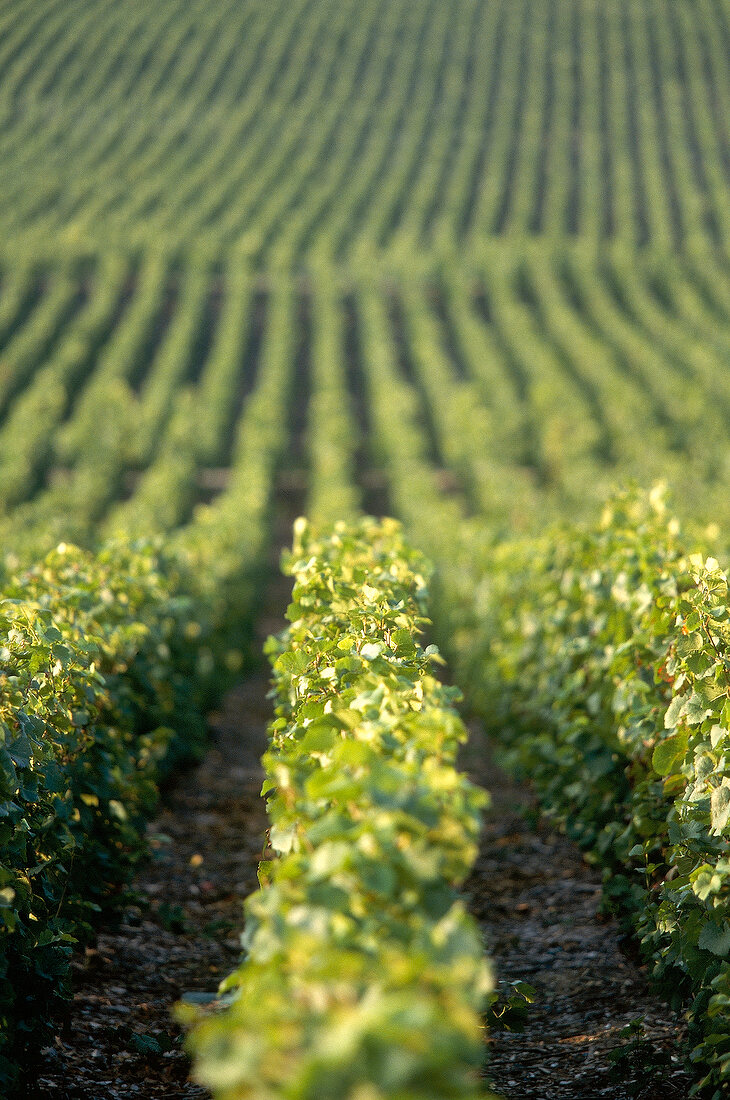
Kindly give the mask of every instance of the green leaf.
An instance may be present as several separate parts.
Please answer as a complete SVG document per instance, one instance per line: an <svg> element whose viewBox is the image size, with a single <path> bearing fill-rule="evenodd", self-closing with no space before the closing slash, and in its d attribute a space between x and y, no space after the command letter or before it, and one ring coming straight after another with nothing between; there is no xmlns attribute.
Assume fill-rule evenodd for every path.
<svg viewBox="0 0 730 1100"><path fill-rule="evenodd" d="M270 842L273 849L283 854L290 852L294 846L296 835L296 826L291 826L285 829L273 824L270 830Z"/></svg>
<svg viewBox="0 0 730 1100"><path fill-rule="evenodd" d="M728 737L728 729L720 725L713 725L710 731L710 735L711 747L715 750L722 740Z"/></svg>
<svg viewBox="0 0 730 1100"><path fill-rule="evenodd" d="M326 721L316 721L308 729L300 744L301 753L308 754L314 752L327 752L334 744L338 737L338 733L331 723Z"/></svg>
<svg viewBox="0 0 730 1100"><path fill-rule="evenodd" d="M721 926L713 922L705 924L699 937L698 945L701 949L706 950L719 957L726 957L730 951L730 924L724 922Z"/></svg>
<svg viewBox="0 0 730 1100"><path fill-rule="evenodd" d="M694 631L685 636L680 636L676 646L677 654L681 657L686 657L693 653L700 651L704 648L704 640L702 634L698 631Z"/></svg>
<svg viewBox="0 0 730 1100"><path fill-rule="evenodd" d="M526 982L521 980L518 980L511 983L512 988L524 998L530 1004L535 1002L538 998L538 994L534 987L533 987Z"/></svg>
<svg viewBox="0 0 730 1100"><path fill-rule="evenodd" d="M730 781L724 778L721 786L714 789L711 796L711 816L712 830L716 835L720 835L726 829L730 815Z"/></svg>
<svg viewBox="0 0 730 1100"><path fill-rule="evenodd" d="M154 1036L134 1033L131 1037L130 1042L130 1046L139 1053L144 1054L163 1054L163 1048Z"/></svg>
<svg viewBox="0 0 730 1100"><path fill-rule="evenodd" d="M672 735L664 739L657 744L652 755L652 765L659 776L669 776L684 759L688 742L688 736L687 731Z"/></svg>
<svg viewBox="0 0 730 1100"><path fill-rule="evenodd" d="M128 817L127 811L123 804L117 799L111 799L109 802L109 808L111 815L121 822L125 822Z"/></svg>
<svg viewBox="0 0 730 1100"><path fill-rule="evenodd" d="M676 726L680 718L686 703L686 697L682 695L678 695L673 697L665 714L664 719L664 729L671 729Z"/></svg>

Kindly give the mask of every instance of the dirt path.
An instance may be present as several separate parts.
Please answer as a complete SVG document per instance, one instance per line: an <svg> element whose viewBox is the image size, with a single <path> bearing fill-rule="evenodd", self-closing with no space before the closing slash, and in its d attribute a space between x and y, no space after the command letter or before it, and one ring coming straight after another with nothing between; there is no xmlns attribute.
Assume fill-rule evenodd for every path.
<svg viewBox="0 0 730 1100"><path fill-rule="evenodd" d="M674 1052L683 1030L665 1005L648 991L645 971L623 949L619 925L600 914L601 874L586 864L574 845L542 824L531 829L524 814L536 818L535 805L527 790L512 783L493 763L478 729L474 731L462 763L492 795L492 807L486 816L479 858L467 887L472 911L483 926L488 950L502 979L527 981L539 992L524 1032L496 1032L492 1038L489 1075L496 1090L509 1100L684 1100L691 1087ZM615 1068L609 1052L628 1043L621 1030L640 1019L642 1029L629 1055Z"/></svg>
<svg viewBox="0 0 730 1100"><path fill-rule="evenodd" d="M29 1095L35 1100L116 1100L134 1096L146 1100L191 1100L207 1096L206 1091L188 1082L188 1061L180 1047L180 1034L169 1015L173 1003L186 993L210 993L237 962L242 915L241 902L256 887L256 871L266 828L259 759L265 743L265 728L269 713L265 679L261 676L246 680L226 698L224 708L211 719L215 742L201 766L183 777L149 830L154 856L134 885L142 904L130 906L120 927L100 933L96 947L75 963L73 1007L54 1047L47 1048Z"/></svg>

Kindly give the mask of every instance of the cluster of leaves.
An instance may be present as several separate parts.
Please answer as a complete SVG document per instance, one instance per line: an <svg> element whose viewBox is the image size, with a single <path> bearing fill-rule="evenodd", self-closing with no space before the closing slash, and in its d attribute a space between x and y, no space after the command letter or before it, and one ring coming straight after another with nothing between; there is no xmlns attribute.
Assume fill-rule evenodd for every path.
<svg viewBox="0 0 730 1100"><path fill-rule="evenodd" d="M701 1075L695 1090L722 1097L730 1080L730 763L730 612L727 575L714 559L689 553L674 519L669 519L660 489L647 494L620 494L609 502L596 529L564 529L539 539L492 547L481 563L485 572L475 602L454 645L455 659L472 700L493 732L508 746L508 760L534 783L546 808L606 871L606 897L631 918L658 979L679 1006L687 1004L695 1041L692 1057Z"/></svg>
<svg viewBox="0 0 730 1100"><path fill-rule="evenodd" d="M320 538L304 520L296 521L294 549L284 568L296 578L286 633L269 643L278 704L265 764L272 858L260 864L261 890L248 898L244 961L222 986L230 999L225 1010L198 1023L191 1036L197 1075L220 1100L250 1096L323 1100L478 1096L483 1047L479 1011L492 984L477 930L456 893L475 857L484 794L455 770L453 759L466 731L453 707L454 693L431 674L436 649L420 646L427 572L423 559L405 545L396 522L365 519L349 527L341 522Z"/></svg>
<svg viewBox="0 0 730 1100"><path fill-rule="evenodd" d="M192 603L173 591L174 569L152 544L116 544L95 554L62 544L38 565L4 582L0 613L0 891L0 1083L9 1092L17 1078L17 1063L43 1034L44 1020L55 1001L67 997L71 946L85 936L96 913L120 900L124 883L143 851L144 820L154 806L160 773L179 757L192 754L202 745L204 725L195 693Z"/></svg>

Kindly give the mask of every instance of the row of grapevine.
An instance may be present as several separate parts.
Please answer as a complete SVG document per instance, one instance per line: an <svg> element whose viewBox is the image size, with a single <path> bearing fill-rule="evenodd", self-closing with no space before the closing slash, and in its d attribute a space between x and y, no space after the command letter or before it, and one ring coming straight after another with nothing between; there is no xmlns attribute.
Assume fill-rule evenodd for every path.
<svg viewBox="0 0 730 1100"><path fill-rule="evenodd" d="M42 275L33 262L27 259L23 262L15 258L3 266L0 287L2 293L0 300L0 347L3 351L14 334L24 323L38 301L44 289Z"/></svg>
<svg viewBox="0 0 730 1100"><path fill-rule="evenodd" d="M31 378L14 401L0 431L0 477L2 504L6 510L32 495L47 464L55 431L67 414L73 391L82 385L93 368L100 348L115 330L125 306L125 284L129 276L128 265L117 258L108 265L108 270L99 272L88 301L55 341L48 354L44 354L44 348L34 348ZM36 311L32 323L21 330L24 336L38 335Z"/></svg>
<svg viewBox="0 0 730 1100"><path fill-rule="evenodd" d="M241 631L248 627L261 573L266 563L270 540L271 508L274 480L288 447L288 408L292 386L294 338L293 289L285 282L271 294L266 332L262 345L256 383L237 426L226 488L212 502L197 509L189 523L177 529L171 537L172 544L188 563L188 569L198 577L199 588L213 612L214 620L227 623L231 635L229 652L223 658L234 672L240 668ZM210 658L210 673L220 679L221 671Z"/></svg>
<svg viewBox="0 0 730 1100"><path fill-rule="evenodd" d="M507 747L511 766L534 783L546 811L605 869L605 894L636 931L655 978L678 1009L688 1007L693 1062L714 1100L724 1097L730 1077L730 966L730 871L726 848L730 837L728 579L716 559L692 551L708 534L682 534L658 488L646 495L621 494L608 502L598 525L548 530L542 537L498 542L482 531L451 542L452 560L443 574L446 616L437 623L456 674L490 733Z"/></svg>
<svg viewBox="0 0 730 1100"><path fill-rule="evenodd" d="M8 1096L20 1064L47 1030L48 1011L70 995L70 957L73 946L88 937L90 923L119 898L119 888L144 852L144 820L154 806L157 780L172 758L192 757L202 746L205 728L196 683L192 637L205 631L192 601L183 600L170 577L170 561L152 546L109 546L96 555L62 544L39 565L3 580L0 715L2 738L0 754L0 1088Z"/></svg>
<svg viewBox="0 0 730 1100"><path fill-rule="evenodd" d="M420 646L428 571L424 560L407 547L395 522L369 520L349 526L341 521L320 538L300 519L286 569L295 579L287 632L269 644L277 702L265 763L272 858L260 864L261 889L247 900L246 959L223 985L230 992L225 1010L199 1023L192 1036L198 1078L222 1100L252 1093L344 1096L366 1091L385 1095L484 1096L478 1082L483 1050L479 1009L491 987L478 932L456 891L475 858L483 793L454 769L455 755L467 732L453 707L453 692L431 674L432 649Z"/></svg>
<svg viewBox="0 0 730 1100"><path fill-rule="evenodd" d="M310 478L307 514L315 523L350 518L360 510L360 494L357 486L356 453L358 445L358 431L345 371L344 342L345 315L338 298L336 287L329 293L326 285L312 300L313 317L312 358L312 382L307 429Z"/></svg>
<svg viewBox="0 0 730 1100"><path fill-rule="evenodd" d="M63 271L51 284L28 323L22 326L3 350L3 372L0 378L0 408L5 408L13 397L33 375L33 371L39 361L43 361L55 344L64 324L79 305L81 296L78 280Z"/></svg>

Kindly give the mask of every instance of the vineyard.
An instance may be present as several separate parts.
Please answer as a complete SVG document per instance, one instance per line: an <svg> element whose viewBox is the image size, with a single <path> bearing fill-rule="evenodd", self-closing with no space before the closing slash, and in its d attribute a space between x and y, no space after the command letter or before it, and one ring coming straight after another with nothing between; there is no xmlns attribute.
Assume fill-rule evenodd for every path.
<svg viewBox="0 0 730 1100"><path fill-rule="evenodd" d="M266 613L282 621L288 604L264 608L281 547L295 544L286 566L295 583L287 632L271 643L276 708L265 763L270 848L247 908L246 955L211 1011L180 1007L200 1080L217 1099L377 1100L485 1096L481 1020L529 1014L534 991L515 974L491 976L461 888L475 861L484 796L455 766L466 732L455 706L484 730L513 775L531 784L544 812L603 873L605 903L630 930L632 950L683 1021L694 1095L720 1100L730 1086L730 633L726 574L730 522L730 3L722 0L235 0L0 1L0 839L0 1091L29 1088L26 1063L51 1041L79 952L129 901L128 885L150 854L144 830L164 787L205 753L207 716L261 661L256 631Z"/></svg>

